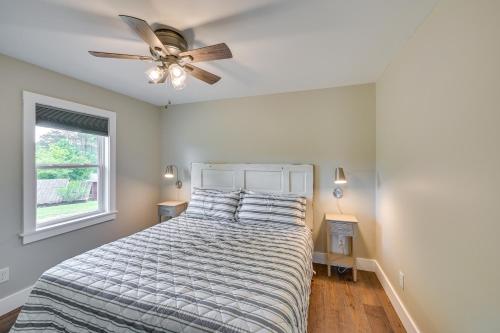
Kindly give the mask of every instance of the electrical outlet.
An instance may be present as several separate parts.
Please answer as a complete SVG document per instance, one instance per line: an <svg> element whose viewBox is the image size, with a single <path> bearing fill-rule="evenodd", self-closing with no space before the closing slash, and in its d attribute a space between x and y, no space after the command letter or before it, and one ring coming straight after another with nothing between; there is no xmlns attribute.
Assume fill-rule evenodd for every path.
<svg viewBox="0 0 500 333"><path fill-rule="evenodd" d="M401 271L399 271L399 285L402 290L404 290L404 284L405 280L404 282L405 277L404 273Z"/></svg>
<svg viewBox="0 0 500 333"><path fill-rule="evenodd" d="M9 280L9 267L5 267L5 268L0 269L0 283L1 283L5 282Z"/></svg>

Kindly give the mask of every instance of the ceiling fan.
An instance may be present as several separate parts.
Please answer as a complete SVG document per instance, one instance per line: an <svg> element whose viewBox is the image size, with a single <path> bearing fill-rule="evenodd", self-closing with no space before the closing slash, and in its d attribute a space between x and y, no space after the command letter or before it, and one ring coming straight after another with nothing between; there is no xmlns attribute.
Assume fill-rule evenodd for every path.
<svg viewBox="0 0 500 333"><path fill-rule="evenodd" d="M155 66L146 71L150 83L156 84L165 83L168 78L174 89L179 90L183 89L186 85L186 78L188 74L211 85L219 81L221 78L214 74L192 65L192 63L215 60L232 58L232 53L225 43L222 43L201 48L189 50L186 39L179 33L170 29L159 29L154 31L146 21L135 17L124 15L119 15L122 20L143 40L149 45L151 56L134 55L92 51L88 52L95 57L149 61L156 62Z"/></svg>

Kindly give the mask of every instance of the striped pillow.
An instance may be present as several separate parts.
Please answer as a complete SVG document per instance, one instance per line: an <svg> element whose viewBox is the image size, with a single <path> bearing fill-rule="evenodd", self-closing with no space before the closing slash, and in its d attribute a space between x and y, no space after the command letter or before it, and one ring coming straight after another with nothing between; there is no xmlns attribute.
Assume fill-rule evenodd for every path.
<svg viewBox="0 0 500 333"><path fill-rule="evenodd" d="M301 196L281 194L263 193L259 193L250 191L246 191L241 193L237 216L237 220L241 222L258 221L287 224L300 225L305 225L306 198Z"/></svg>
<svg viewBox="0 0 500 333"><path fill-rule="evenodd" d="M185 214L190 217L196 218L207 219L234 220L240 197L240 191L225 192L212 189L204 189L194 188L188 207Z"/></svg>

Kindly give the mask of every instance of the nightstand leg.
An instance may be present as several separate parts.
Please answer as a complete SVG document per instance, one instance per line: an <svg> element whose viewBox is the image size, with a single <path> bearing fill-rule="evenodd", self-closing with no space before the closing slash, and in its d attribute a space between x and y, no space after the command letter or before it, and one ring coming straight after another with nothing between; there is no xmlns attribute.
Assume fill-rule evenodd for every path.
<svg viewBox="0 0 500 333"><path fill-rule="evenodd" d="M328 271L328 277L332 276L331 275L331 265L327 265Z"/></svg>
<svg viewBox="0 0 500 333"><path fill-rule="evenodd" d="M353 281L356 282L357 280L357 267L355 266L354 265L352 271L353 277Z"/></svg>

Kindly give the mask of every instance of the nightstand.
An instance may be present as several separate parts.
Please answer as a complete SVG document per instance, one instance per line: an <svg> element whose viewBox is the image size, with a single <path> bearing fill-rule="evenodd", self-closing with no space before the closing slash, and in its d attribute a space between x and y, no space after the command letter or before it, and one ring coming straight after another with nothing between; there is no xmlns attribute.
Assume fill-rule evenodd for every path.
<svg viewBox="0 0 500 333"><path fill-rule="evenodd" d="M356 217L352 215L336 214L326 214L325 218L327 230L327 256L328 276L331 276L331 266L335 266L347 268L352 268L353 280L355 283L357 279L357 272L356 261L352 253L353 243L355 236L357 224L359 223Z"/></svg>
<svg viewBox="0 0 500 333"><path fill-rule="evenodd" d="M187 202L183 201L166 201L158 204L158 211L159 223L163 222L163 217L166 216L169 218L172 218L177 216L181 214L187 207Z"/></svg>

